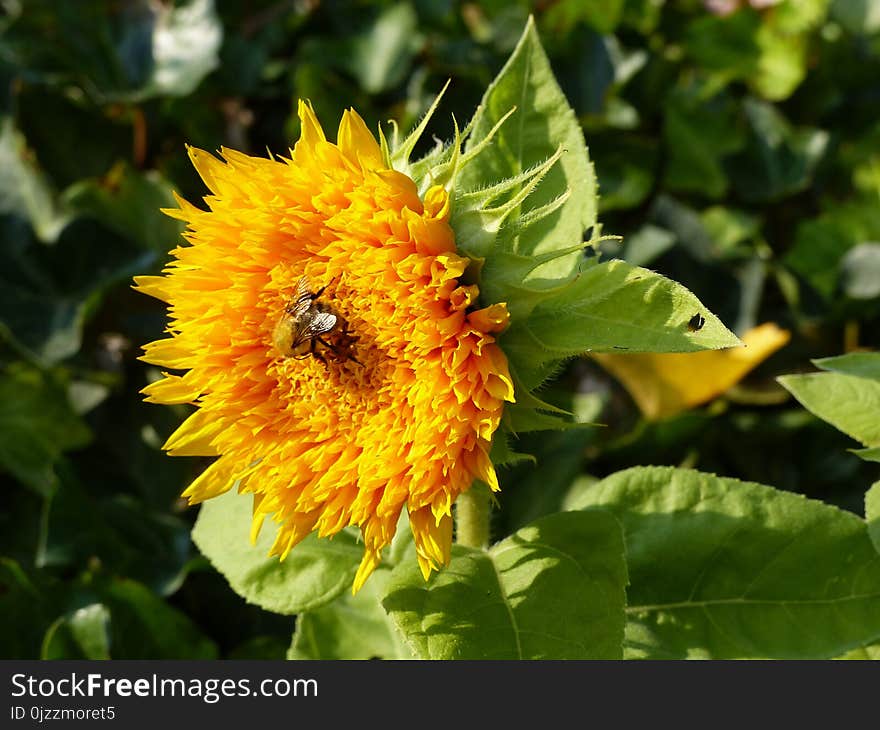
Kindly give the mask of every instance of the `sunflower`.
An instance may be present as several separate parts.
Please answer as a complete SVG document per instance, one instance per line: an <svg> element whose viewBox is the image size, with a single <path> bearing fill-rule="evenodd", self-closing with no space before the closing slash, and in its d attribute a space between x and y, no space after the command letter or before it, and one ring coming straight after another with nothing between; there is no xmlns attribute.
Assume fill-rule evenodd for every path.
<svg viewBox="0 0 880 730"><path fill-rule="evenodd" d="M197 408L163 446L173 455L215 456L215 460L183 493L190 503L202 502L235 487L253 495L253 538L269 515L278 526L271 554L284 557L311 531L328 537L353 524L362 534L365 552L352 588L357 591L379 563L405 506L423 576L450 561L453 503L477 478L496 491L499 485L488 452L505 403L514 399L506 358L493 337L507 325L509 315L503 302L478 309L478 286L463 280L471 260L457 253L447 189L435 184L422 195L412 178L391 168L389 157L354 110L343 114L335 144L328 142L311 106L299 103L302 133L289 158L258 158L222 148L220 158L191 147L189 156L209 190L205 211L177 197L179 207L165 212L188 223L185 238L161 276L136 277L137 290L169 303L168 337L145 345L144 361L174 370L143 390L150 403L193 403ZM291 348L291 333L303 335L298 346Z"/></svg>

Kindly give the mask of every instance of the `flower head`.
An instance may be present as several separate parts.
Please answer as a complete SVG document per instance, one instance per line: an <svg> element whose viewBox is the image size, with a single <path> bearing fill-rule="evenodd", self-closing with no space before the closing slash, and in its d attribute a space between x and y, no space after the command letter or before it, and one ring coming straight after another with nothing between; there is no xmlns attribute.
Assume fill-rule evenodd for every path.
<svg viewBox="0 0 880 730"><path fill-rule="evenodd" d="M406 507L423 575L448 562L452 536L451 505L477 478L498 489L488 450L505 402L514 400L506 359L492 335L506 326L508 317L504 303L477 309L478 287L462 281L470 260L457 253L447 190L434 185L421 198L414 180L394 169L360 117L353 110L343 114L336 143L328 142L309 104L299 103L302 134L289 159L263 159L223 148L220 158L191 147L190 158L211 192L204 211L178 198L179 208L166 212L188 223L185 246L178 247L163 276L137 277L138 290L169 303L169 337L146 345L143 360L184 373L168 374L143 390L152 403L194 403L198 408L164 444L171 454L218 457L183 493L194 504L218 495L234 486L254 495L254 536L268 515L279 525L272 552L283 557L312 530L329 537L350 524L360 528L366 550L353 587L357 590L380 561L380 551L392 540L401 510Z"/></svg>

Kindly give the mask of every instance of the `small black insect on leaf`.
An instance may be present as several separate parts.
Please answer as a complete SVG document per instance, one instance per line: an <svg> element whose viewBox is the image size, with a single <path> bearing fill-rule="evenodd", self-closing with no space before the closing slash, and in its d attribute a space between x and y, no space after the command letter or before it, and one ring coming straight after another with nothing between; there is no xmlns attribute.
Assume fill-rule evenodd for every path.
<svg viewBox="0 0 880 730"><path fill-rule="evenodd" d="M705 323L705 319L702 314L698 312L690 319L687 325L689 332L695 332L699 331L703 327Z"/></svg>

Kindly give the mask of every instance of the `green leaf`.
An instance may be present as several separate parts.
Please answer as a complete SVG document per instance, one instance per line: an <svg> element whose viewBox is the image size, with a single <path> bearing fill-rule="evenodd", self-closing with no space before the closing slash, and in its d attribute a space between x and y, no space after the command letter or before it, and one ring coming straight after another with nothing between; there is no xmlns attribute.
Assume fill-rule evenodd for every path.
<svg viewBox="0 0 880 730"><path fill-rule="evenodd" d="M655 171L657 166L658 144L654 139L635 138L629 135L615 134L613 142L593 144L592 156L595 162L598 177L601 181L601 194L599 198L599 212L633 208L641 204L650 194L655 184Z"/></svg>
<svg viewBox="0 0 880 730"><path fill-rule="evenodd" d="M828 300L837 296L841 275L841 265L847 253L865 241L880 240L880 210L875 197L863 200L859 199L845 203L837 203L819 217L801 222L797 227L794 246L789 250L784 259L785 263L809 282L812 287Z"/></svg>
<svg viewBox="0 0 880 730"><path fill-rule="evenodd" d="M601 33L610 34L619 23L626 0L562 0L548 6L542 20L542 24L555 35L566 35L581 24L587 25Z"/></svg>
<svg viewBox="0 0 880 730"><path fill-rule="evenodd" d="M487 148L470 163L462 166L455 186L462 190L480 190L521 173L549 159L560 149L564 152L538 186L519 207L521 217L535 212L564 196L568 196L552 214L539 218L526 227L511 225L503 226L498 233L496 248L523 256L533 256L567 249L583 241L584 230L596 224L596 180L585 146L582 128L555 78L535 28L534 21L530 18L524 32L510 58L487 90L471 122L472 130L465 146L465 155L476 150L488 138L493 127L515 107L514 112L500 127ZM541 267L540 274L545 277L568 277L577 269L578 252L571 252ZM510 301L509 288L496 283L491 271L491 255L487 255L487 268L483 272L483 293L487 302ZM461 223L453 206L452 226L457 230Z"/></svg>
<svg viewBox="0 0 880 730"><path fill-rule="evenodd" d="M40 171L60 191L84 178L105 176L118 160L129 158L133 153L133 136L138 132L137 125L145 120L136 109L96 107L80 95L58 95L53 89L40 86L25 85L20 93L16 95L16 124L27 141L32 160L38 162ZM69 216L69 211L61 210L62 214ZM63 119L64 123L59 126L58 119Z"/></svg>
<svg viewBox="0 0 880 730"><path fill-rule="evenodd" d="M40 241L51 242L55 240L70 218L58 204L56 193L36 163L33 154L27 147L24 138L15 128L10 118L0 118L0 168L4 171L0 179L0 213L14 215L29 221Z"/></svg>
<svg viewBox="0 0 880 730"><path fill-rule="evenodd" d="M729 169L734 186L743 199L752 202L767 202L776 200L803 190L810 184L815 170L826 151L830 136L823 130L812 128L793 128L773 105L747 98L744 108L749 125L750 139L748 146L730 160Z"/></svg>
<svg viewBox="0 0 880 730"><path fill-rule="evenodd" d="M761 221L759 217L738 209L716 206L712 206L702 211L700 216L702 224L718 251L726 253L735 251L740 244L759 235Z"/></svg>
<svg viewBox="0 0 880 730"><path fill-rule="evenodd" d="M676 236L671 232L663 228L646 223L633 234L626 238L623 257L629 264L636 266L646 266L671 248L676 243Z"/></svg>
<svg viewBox="0 0 880 730"><path fill-rule="evenodd" d="M833 0L830 11L832 18L838 22L850 33L868 35L880 32L880 2L876 0Z"/></svg>
<svg viewBox="0 0 880 730"><path fill-rule="evenodd" d="M868 529L868 533L877 551L880 552L880 481L877 481L867 492L865 498L865 512Z"/></svg>
<svg viewBox="0 0 880 730"><path fill-rule="evenodd" d="M660 467L639 467L616 473L583 492L575 507L609 509L623 522L631 584L628 593L627 655L634 658L831 658L880 639L880 558L869 539L865 522L853 514L799 495L755 484L689 470Z"/></svg>
<svg viewBox="0 0 880 730"><path fill-rule="evenodd" d="M751 82L753 86L763 98L773 101L780 101L788 98L805 78L807 70L807 54L808 44L805 35L789 33L778 27L779 23L763 23L756 35L756 40L760 49L760 56L757 72Z"/></svg>
<svg viewBox="0 0 880 730"><path fill-rule="evenodd" d="M62 199L68 208L80 216L93 218L120 235L129 238L145 249L154 249L163 253L175 245L183 228L183 224L161 213L160 208L177 208L170 184L155 171L141 173L127 166L118 165L102 180L82 180L66 190Z"/></svg>
<svg viewBox="0 0 880 730"><path fill-rule="evenodd" d="M385 91L398 85L408 73L412 60L423 42L418 31L418 20L415 12L409 2L391 5L382 11L366 32L355 39L350 52L346 57L347 68L358 80L362 89L369 93L374 94Z"/></svg>
<svg viewBox="0 0 880 730"><path fill-rule="evenodd" d="M486 551L454 546L451 563L426 584L413 560L404 560L393 572L383 604L419 658L428 659L613 659L621 656L626 573L621 535L617 521L605 513L558 513L532 523Z"/></svg>
<svg viewBox="0 0 880 730"><path fill-rule="evenodd" d="M413 656L403 642L399 632L380 603L391 573L389 569L379 568L356 595L344 594L331 603L298 616L292 644L288 653L288 659L409 659Z"/></svg>
<svg viewBox="0 0 880 730"><path fill-rule="evenodd" d="M844 355L817 359L812 361L815 366L827 371L831 371L880 381L880 353L872 352L853 352Z"/></svg>
<svg viewBox="0 0 880 730"><path fill-rule="evenodd" d="M75 219L64 228L55 244L51 247L34 242L28 232L10 225L0 216L0 244L6 246L4 266L0 271L0 334L11 338L28 357L46 365L54 364L76 353L80 349L83 327L101 299L111 287L149 269L156 257L156 251L145 251L91 220Z"/></svg>
<svg viewBox="0 0 880 730"><path fill-rule="evenodd" d="M296 546L284 561L267 556L275 537L271 521L264 526L255 545L250 543L252 495L238 494L234 489L202 504L192 537L202 552L225 577L235 591L249 602L276 613L294 614L320 607L350 589L363 553L356 536L344 531L331 538L319 538L313 533Z"/></svg>
<svg viewBox="0 0 880 730"><path fill-rule="evenodd" d="M825 19L831 0L784 0L778 7L772 18L773 23L786 33L798 33L806 31L818 26Z"/></svg>
<svg viewBox="0 0 880 730"><path fill-rule="evenodd" d="M686 52L702 67L716 71L730 78L748 78L755 73L760 53L756 37L761 24L761 17L750 7L726 17L703 15L688 24L684 47Z"/></svg>
<svg viewBox="0 0 880 730"><path fill-rule="evenodd" d="M213 0L189 0L176 6L159 6L152 37L152 70L148 84L137 96L142 99L155 95L186 96L193 92L205 76L219 65L218 54L223 36L223 28L216 14Z"/></svg>
<svg viewBox="0 0 880 730"><path fill-rule="evenodd" d="M872 447L874 448L858 449L851 449L850 451L858 456L865 461L880 462L880 447Z"/></svg>
<svg viewBox="0 0 880 730"><path fill-rule="evenodd" d="M773 13L759 14L754 8L744 8L725 17L704 17L690 23L685 44L686 51L702 66L714 72L714 83L739 79L748 84L765 98L772 100L787 99L804 78L806 71L807 32L820 23L828 0L797 0L778 4Z"/></svg>
<svg viewBox="0 0 880 730"><path fill-rule="evenodd" d="M0 470L13 474L21 482L42 495L49 495L57 488L59 481L54 466L64 452L85 446L92 436L88 427L72 410L62 385L38 370L19 365L0 373L0 434Z"/></svg>
<svg viewBox="0 0 880 730"><path fill-rule="evenodd" d="M493 515L493 528L498 529L500 534L508 534L540 518L561 511L564 497L574 480L583 470L586 448L597 440L595 427L590 433L582 430L559 430L553 433L527 434L522 437L523 448L534 455L532 463L525 463L499 470L498 476L501 487L499 512Z"/></svg>
<svg viewBox="0 0 880 730"><path fill-rule="evenodd" d="M534 457L530 454L520 453L514 450L511 445L511 435L501 430L496 432L493 436L490 453L490 457L493 465L497 467L516 464L524 461L533 461Z"/></svg>
<svg viewBox="0 0 880 730"><path fill-rule="evenodd" d="M41 567L65 567L85 564L97 558L108 571L135 579L160 595L170 595L180 587L193 552L189 536L190 524L174 515L159 511L129 494L117 493L108 497L96 494L93 484L80 484L73 474L63 473L61 487L45 502L40 535L38 561Z"/></svg>
<svg viewBox="0 0 880 730"><path fill-rule="evenodd" d="M46 626L54 615L50 591L27 575L16 561L0 556L0 615L4 616L0 629L0 651L5 659L35 659L39 657L40 643Z"/></svg>
<svg viewBox="0 0 880 730"><path fill-rule="evenodd" d="M836 219L824 218L805 221L798 225L795 237L795 243L785 256L784 262L796 272L807 279L813 287L828 299L834 294L839 278L839 270L837 265L847 250L851 249L856 244Z"/></svg>
<svg viewBox="0 0 880 730"><path fill-rule="evenodd" d="M95 603L76 610L59 618L50 626L45 635L41 652L41 659L81 659L96 660L109 659L109 630L110 613L103 604Z"/></svg>
<svg viewBox="0 0 880 730"><path fill-rule="evenodd" d="M72 600L81 603L101 602L110 611L110 652L113 659L214 659L217 655L217 648L201 631L187 615L163 600L143 585L125 578L99 579L92 581L87 578L75 591Z"/></svg>
<svg viewBox="0 0 880 730"><path fill-rule="evenodd" d="M736 117L736 108L731 99L723 95L708 97L707 90L697 87L671 94L666 99L664 133L667 153L666 182L668 189L694 192L712 198L718 198L726 192L728 184L727 175L723 167L723 159L743 146L746 141Z"/></svg>
<svg viewBox="0 0 880 730"><path fill-rule="evenodd" d="M858 661L875 660L880 660L880 644L874 644L872 645L855 649L843 655L835 658L842 660L854 660Z"/></svg>
<svg viewBox="0 0 880 730"><path fill-rule="evenodd" d="M285 659L290 643L284 636L256 636L242 642L229 651L225 658L233 660L271 660L276 661Z"/></svg>
<svg viewBox="0 0 880 730"><path fill-rule="evenodd" d="M867 446L880 446L880 381L837 372L825 372L809 374L780 376L777 380L810 412Z"/></svg>
<svg viewBox="0 0 880 730"><path fill-rule="evenodd" d="M503 349L528 386L535 387L528 376L538 362L590 352L622 351L643 352L687 352L736 346L742 344L693 294L679 284L652 271L615 260L590 267L553 299L538 304L527 323L513 323L500 339ZM688 323L698 313L705 319L702 328L693 332Z"/></svg>
<svg viewBox="0 0 880 730"><path fill-rule="evenodd" d="M841 261L841 267L842 289L847 296L853 299L865 300L880 297L880 243L861 243L849 250L843 257Z"/></svg>
<svg viewBox="0 0 880 730"><path fill-rule="evenodd" d="M29 0L26 12L14 12L3 39L4 54L32 78L52 86L77 86L99 103L118 101L141 101L158 95L183 96L191 93L205 76L217 65L222 29L211 0L191 0L174 5L156 4L140 1L114 5L101 0L83 0L74 4L60 4L47 0Z"/></svg>

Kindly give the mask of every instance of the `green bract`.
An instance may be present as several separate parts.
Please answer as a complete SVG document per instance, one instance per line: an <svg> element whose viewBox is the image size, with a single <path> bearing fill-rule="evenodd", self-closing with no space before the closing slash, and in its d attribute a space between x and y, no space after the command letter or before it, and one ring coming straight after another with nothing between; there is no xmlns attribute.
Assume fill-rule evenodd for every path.
<svg viewBox="0 0 880 730"><path fill-rule="evenodd" d="M597 184L580 125L555 79L531 18L511 57L488 88L470 124L447 145L439 145L423 159L410 163L411 154L440 98L419 125L404 141L385 144L390 162L414 177L423 191L433 184L443 184L452 194L452 224L459 250L472 259L483 305L504 302L511 316L510 328L500 337L516 386L517 403L507 409L507 430L565 427L566 420L537 413L557 410L533 394L566 358L590 352L683 352L739 346L741 342L692 294L682 286L654 272L619 260L600 262L594 247L602 239L597 218ZM703 327L693 332L687 324L698 313L706 320Z"/></svg>

